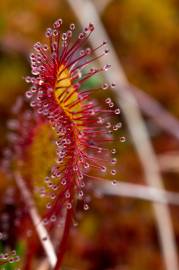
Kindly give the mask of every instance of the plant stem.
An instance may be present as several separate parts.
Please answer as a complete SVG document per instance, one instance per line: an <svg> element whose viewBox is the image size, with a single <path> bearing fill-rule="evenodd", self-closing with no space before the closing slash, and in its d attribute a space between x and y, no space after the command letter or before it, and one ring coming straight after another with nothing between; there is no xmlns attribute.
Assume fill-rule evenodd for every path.
<svg viewBox="0 0 179 270"><path fill-rule="evenodd" d="M64 229L63 235L58 249L57 256L57 262L55 267L54 270L60 270L61 264L64 256L65 250L66 252L67 242L70 230L72 219L73 208L69 209L67 209L65 224Z"/></svg>
<svg viewBox="0 0 179 270"><path fill-rule="evenodd" d="M27 187L25 182L19 173L16 172L14 175L16 182L17 185L20 191L26 205L28 209L29 213L30 216L35 227L37 234L39 237L39 239L43 247L49 262L50 266L53 267L56 265L57 258L56 257L55 251L52 243L47 231L42 222L41 218L38 213L34 203L30 192ZM45 238L45 242L44 240Z"/></svg>

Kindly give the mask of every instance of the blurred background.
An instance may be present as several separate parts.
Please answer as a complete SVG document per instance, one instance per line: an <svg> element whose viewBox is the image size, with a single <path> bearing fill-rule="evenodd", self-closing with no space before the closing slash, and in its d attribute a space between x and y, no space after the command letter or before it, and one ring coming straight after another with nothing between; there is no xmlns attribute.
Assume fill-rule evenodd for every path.
<svg viewBox="0 0 179 270"><path fill-rule="evenodd" d="M123 122L122 134L127 137L127 141L122 144L116 141L116 147L119 151L119 172L117 176L120 183L128 183L135 184L134 188L146 185L146 189L142 193L144 199L139 199L131 185L127 188L132 197L120 195L120 185L115 185L114 196L100 185L101 192L92 195L89 212L83 214L78 225L72 229L68 249L64 261L65 269L72 270L175 270L179 269L178 263L179 247L179 206L172 201L179 191L179 48L179 0L173 0L75 0L71 1L65 0L0 0L0 146L1 150L5 147L7 132L6 123L11 115L11 108L17 97L23 94L28 89L23 77L30 73L30 68L28 56L34 42L43 40L43 34L46 28L58 18L63 18L64 31L71 22L75 22L78 29L81 30L86 8L92 21L99 20L96 26L99 40L111 41L111 62L109 53L108 58L112 65L114 61L116 75L112 74L112 79L117 76L117 85L112 95L116 96L116 100L121 106L122 112L120 118ZM170 193L171 203L165 205L160 202L152 204L154 199L148 198L147 185L151 184L155 188L163 188ZM0 190L3 195L6 178L0 170ZM121 72L126 77L120 84ZM39 256L38 260L43 263L44 257ZM102 37L104 29L108 36Z"/></svg>

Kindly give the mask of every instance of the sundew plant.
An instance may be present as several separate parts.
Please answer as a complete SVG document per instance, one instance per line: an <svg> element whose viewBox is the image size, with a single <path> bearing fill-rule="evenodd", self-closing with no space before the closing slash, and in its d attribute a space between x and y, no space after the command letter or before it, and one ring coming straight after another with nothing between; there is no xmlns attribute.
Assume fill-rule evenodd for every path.
<svg viewBox="0 0 179 270"><path fill-rule="evenodd" d="M38 42L34 45L33 51L30 55L31 67L31 75L24 79L30 86L23 97L18 98L12 110L12 118L8 122L9 131L8 136L8 146L4 153L3 167L12 182L20 178L24 185L20 187L15 184L14 188L15 192L8 192L9 200L15 201L14 209L18 209L18 215L12 222L13 229L17 236L16 242L23 247L19 265L24 269L34 269L34 258L41 248L38 233L38 226L43 226L47 232L47 236L40 241L49 241L49 236L54 246L57 259L53 269L61 269L62 261L67 248L68 238L79 208L86 210L90 208L90 191L94 181L111 180L111 184L116 184L117 166L116 150L113 146L116 138L123 142L125 138L119 136L118 131L121 127L119 120L120 110L110 96L111 88L116 87L113 81L110 85L100 82L103 72L107 72L110 67L108 63L102 67L98 67L98 59L105 56L108 52L105 41L96 45L96 49L88 47L88 41L95 28L91 22L79 35L75 30L75 25L71 24L66 32L62 32L62 20L58 19L46 32L46 45ZM33 203L40 217L39 224L33 225L30 209ZM9 261L2 255L2 263L8 265ZM97 77L95 86L90 87L90 82ZM32 198L26 197L26 191L23 187L27 189ZM8 238L3 243L5 248L8 244ZM8 250L16 249L9 244ZM6 233L2 228L2 234ZM16 260L20 260L13 254Z"/></svg>

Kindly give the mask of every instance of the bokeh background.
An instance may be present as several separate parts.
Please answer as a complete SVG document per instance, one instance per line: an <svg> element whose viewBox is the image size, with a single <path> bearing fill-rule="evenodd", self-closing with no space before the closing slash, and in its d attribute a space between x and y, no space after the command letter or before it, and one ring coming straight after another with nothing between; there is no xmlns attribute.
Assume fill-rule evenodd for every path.
<svg viewBox="0 0 179 270"><path fill-rule="evenodd" d="M103 26L106 30L117 54L117 59L121 64L131 85L130 91L136 100L144 124L147 129L147 134L154 151L155 161L159 169L159 174L167 191L179 192L179 81L179 0L95 0L90 2L96 10ZM73 270L149 270L153 269L164 270L177 270L167 268L163 254L158 228L151 201L119 196L93 194L90 206L90 210L86 213L79 213L80 219L79 223L72 229L68 247L64 262L64 269ZM56 18L63 18L64 30L74 21L80 30L79 18L76 17L67 0L0 0L0 147L2 151L6 144L7 131L6 124L11 115L11 108L17 97L25 93L27 86L23 78L30 73L29 56L32 46L37 41L42 41L45 30ZM146 185L145 173L129 131L130 128L126 122L122 111L120 118L124 122L122 133L128 139L123 145L116 140L116 146L119 150L119 169L118 180L124 183L129 183ZM169 208L175 245L175 254L179 255L179 206L170 204ZM1 196L4 192L6 179L0 170L0 184ZM44 257L40 254L36 259L39 264L43 263ZM136 129L140 138L140 131L136 121ZM75 0L77 9L83 8ZM83 0L81 4L86 5L88 1ZM151 117L151 112L155 112L155 117ZM134 91L133 86L138 88L138 92ZM44 263L43 269L49 269ZM116 86L116 91L121 87ZM100 41L104 36L100 36ZM167 226L164 221L163 226ZM149 158L148 163L152 162ZM168 245L167 241L164 245Z"/></svg>

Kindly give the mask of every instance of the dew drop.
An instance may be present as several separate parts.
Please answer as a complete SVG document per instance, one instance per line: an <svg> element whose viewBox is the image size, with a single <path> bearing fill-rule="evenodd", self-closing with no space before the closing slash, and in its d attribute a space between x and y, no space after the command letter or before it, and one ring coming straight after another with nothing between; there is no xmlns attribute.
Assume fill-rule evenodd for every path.
<svg viewBox="0 0 179 270"><path fill-rule="evenodd" d="M117 183L117 180L113 180L112 183L114 185L118 184Z"/></svg>
<svg viewBox="0 0 179 270"><path fill-rule="evenodd" d="M108 169L104 166L101 167L101 172L106 172L107 170Z"/></svg>
<svg viewBox="0 0 179 270"><path fill-rule="evenodd" d="M52 188L54 191L58 189L58 186L54 184L53 186L52 184Z"/></svg>
<svg viewBox="0 0 179 270"><path fill-rule="evenodd" d="M27 91L25 94L27 98L31 98L32 96L33 95L31 91Z"/></svg>
<svg viewBox="0 0 179 270"><path fill-rule="evenodd" d="M71 209L72 208L72 204L71 203L67 203L67 207L66 205L67 209Z"/></svg>
<svg viewBox="0 0 179 270"><path fill-rule="evenodd" d="M16 256L16 250L12 250L12 254L11 252L12 256Z"/></svg>
<svg viewBox="0 0 179 270"><path fill-rule="evenodd" d="M82 187L80 188L84 188L85 186L85 182L81 182L80 186Z"/></svg>
<svg viewBox="0 0 179 270"><path fill-rule="evenodd" d="M34 49L38 52L42 46L40 42L36 42L33 47L34 47Z"/></svg>
<svg viewBox="0 0 179 270"><path fill-rule="evenodd" d="M112 67L111 66L110 64L106 64L103 69L105 71L109 71L107 70Z"/></svg>
<svg viewBox="0 0 179 270"><path fill-rule="evenodd" d="M56 197L56 196L53 192L50 197L53 201Z"/></svg>
<svg viewBox="0 0 179 270"><path fill-rule="evenodd" d="M55 222L57 218L56 219L56 215L52 215L50 219L51 222Z"/></svg>
<svg viewBox="0 0 179 270"><path fill-rule="evenodd" d="M65 195L66 198L70 198L70 196L71 196L69 191L67 191L66 190Z"/></svg>
<svg viewBox="0 0 179 270"><path fill-rule="evenodd" d="M89 210L89 205L88 204L84 204L84 207L83 207L85 211Z"/></svg>
<svg viewBox="0 0 179 270"><path fill-rule="evenodd" d="M112 83L111 86L111 88L115 88L116 84L114 83Z"/></svg>
<svg viewBox="0 0 179 270"><path fill-rule="evenodd" d="M80 173L78 178L80 179L78 180L82 180L84 177L82 173L80 171L79 173Z"/></svg>
<svg viewBox="0 0 179 270"><path fill-rule="evenodd" d="M52 182L48 182L48 187L51 188L53 184Z"/></svg>
<svg viewBox="0 0 179 270"><path fill-rule="evenodd" d="M89 71L90 74L94 74L96 71L96 69L95 68L91 68Z"/></svg>
<svg viewBox="0 0 179 270"><path fill-rule="evenodd" d="M48 49L48 45L46 44L45 43L43 47L44 51L47 51Z"/></svg>
<svg viewBox="0 0 179 270"><path fill-rule="evenodd" d="M37 104L34 100L30 103L31 108L32 107L35 107Z"/></svg>
<svg viewBox="0 0 179 270"><path fill-rule="evenodd" d="M9 264L10 263L13 263L15 261L13 260L15 259L12 258L8 259Z"/></svg>
<svg viewBox="0 0 179 270"><path fill-rule="evenodd" d="M38 90L37 89L36 86L32 86L31 88L31 92L34 93Z"/></svg>
<svg viewBox="0 0 179 270"><path fill-rule="evenodd" d="M126 141L126 137L125 136L121 136L123 137L120 137L120 142L122 142L122 143Z"/></svg>
<svg viewBox="0 0 179 270"><path fill-rule="evenodd" d="M106 128L110 129L109 128L111 127L111 123L109 122L106 123Z"/></svg>
<svg viewBox="0 0 179 270"><path fill-rule="evenodd" d="M59 19L55 21L53 25L54 28L59 28L62 24L63 20L62 22L62 19Z"/></svg>
<svg viewBox="0 0 179 270"><path fill-rule="evenodd" d="M91 22L89 25L89 30L92 31L94 30L94 26Z"/></svg>
<svg viewBox="0 0 179 270"><path fill-rule="evenodd" d="M90 164L89 166L89 163L86 162L84 165L85 170L86 169L89 168Z"/></svg>
<svg viewBox="0 0 179 270"><path fill-rule="evenodd" d="M57 29L53 30L53 36L57 36L58 35L58 31L56 30Z"/></svg>
<svg viewBox="0 0 179 270"><path fill-rule="evenodd" d="M53 206L49 203L47 203L46 208L49 209Z"/></svg>
<svg viewBox="0 0 179 270"><path fill-rule="evenodd" d="M43 80L39 80L38 84L41 86L42 84L43 86L44 81Z"/></svg>
<svg viewBox="0 0 179 270"><path fill-rule="evenodd" d="M107 83L104 83L102 87L103 90L107 90L109 86Z"/></svg>
<svg viewBox="0 0 179 270"><path fill-rule="evenodd" d="M67 183L66 179L62 179L61 182L62 185L66 185Z"/></svg>
<svg viewBox="0 0 179 270"><path fill-rule="evenodd" d="M44 180L47 184L50 180L50 178L49 177L45 177L45 180Z"/></svg>
<svg viewBox="0 0 179 270"><path fill-rule="evenodd" d="M75 24L73 23L71 24L70 25L70 30L73 31L75 30Z"/></svg>
<svg viewBox="0 0 179 270"><path fill-rule="evenodd" d="M116 170L114 168L112 171L111 169L111 174L114 175L116 175Z"/></svg>
<svg viewBox="0 0 179 270"><path fill-rule="evenodd" d="M121 128L122 127L122 123L120 122L119 121L116 125L116 127Z"/></svg>
<svg viewBox="0 0 179 270"><path fill-rule="evenodd" d="M116 111L114 111L116 115L120 114L120 109L118 108L116 109L114 110Z"/></svg>
<svg viewBox="0 0 179 270"><path fill-rule="evenodd" d="M114 103L112 102L110 102L109 105L110 108L114 107Z"/></svg>
<svg viewBox="0 0 179 270"><path fill-rule="evenodd" d="M81 32L78 37L79 39L83 39L85 36L86 35L82 32Z"/></svg>
<svg viewBox="0 0 179 270"><path fill-rule="evenodd" d="M27 83L30 83L31 81L31 77L27 76L25 79L26 84Z"/></svg>
<svg viewBox="0 0 179 270"><path fill-rule="evenodd" d="M33 68L32 73L34 75L39 75L39 72L37 68Z"/></svg>
<svg viewBox="0 0 179 270"><path fill-rule="evenodd" d="M116 131L118 130L118 128L115 124L115 126L113 126L113 130Z"/></svg>
<svg viewBox="0 0 179 270"><path fill-rule="evenodd" d="M91 48L87 48L86 50L86 54L89 55L91 54L92 50Z"/></svg>
<svg viewBox="0 0 179 270"><path fill-rule="evenodd" d="M84 194L82 190L80 191L79 192L79 197L83 197Z"/></svg>
<svg viewBox="0 0 179 270"><path fill-rule="evenodd" d="M106 98L105 101L108 105L111 101L111 98Z"/></svg>
<svg viewBox="0 0 179 270"><path fill-rule="evenodd" d="M80 51L80 56L84 56L85 55L85 51L83 50Z"/></svg>
<svg viewBox="0 0 179 270"><path fill-rule="evenodd" d="M98 117L97 123L99 124L103 124L104 122L104 118L100 117Z"/></svg>
<svg viewBox="0 0 179 270"><path fill-rule="evenodd" d="M65 33L62 34L62 39L63 41L67 40L67 34Z"/></svg>
<svg viewBox="0 0 179 270"><path fill-rule="evenodd" d="M48 220L46 217L44 220L43 218L43 224L46 225L47 225L49 221Z"/></svg>
<svg viewBox="0 0 179 270"><path fill-rule="evenodd" d="M117 163L117 159L115 158L114 157L111 161L111 162L113 165Z"/></svg>
<svg viewBox="0 0 179 270"><path fill-rule="evenodd" d="M52 29L51 28L47 28L45 35L47 38L51 37L52 35Z"/></svg>

